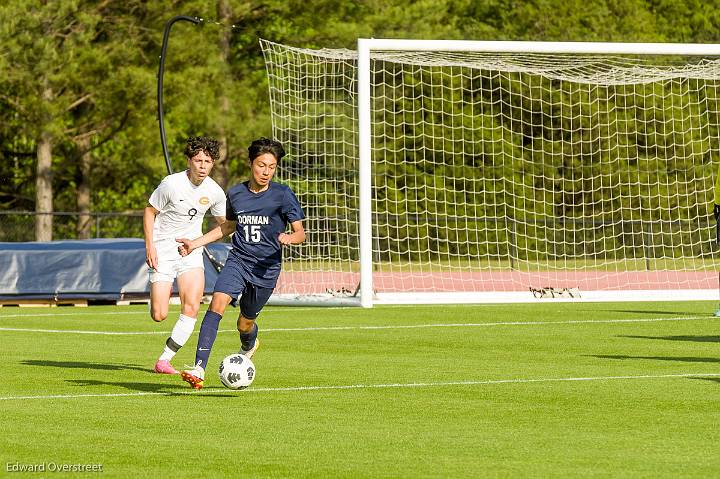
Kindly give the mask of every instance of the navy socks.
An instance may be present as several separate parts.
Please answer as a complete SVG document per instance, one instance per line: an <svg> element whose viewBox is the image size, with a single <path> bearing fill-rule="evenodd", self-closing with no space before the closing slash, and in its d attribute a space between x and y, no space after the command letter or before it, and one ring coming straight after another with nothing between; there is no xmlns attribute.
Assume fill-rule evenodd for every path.
<svg viewBox="0 0 720 479"><path fill-rule="evenodd" d="M241 348L241 352L246 352L253 348L258 334L258 327L255 323L251 332L247 333L240 333Z"/></svg>
<svg viewBox="0 0 720 479"><path fill-rule="evenodd" d="M219 323L222 318L220 314L210 310L207 310L201 325L196 352L195 365L199 365L204 369L206 368L212 347L216 338L219 327Z"/></svg>

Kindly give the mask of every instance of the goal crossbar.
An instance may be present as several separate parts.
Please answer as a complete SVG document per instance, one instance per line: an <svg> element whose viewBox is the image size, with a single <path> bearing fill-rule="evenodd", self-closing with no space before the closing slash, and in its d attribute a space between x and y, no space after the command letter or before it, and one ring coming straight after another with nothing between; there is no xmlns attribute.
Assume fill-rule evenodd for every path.
<svg viewBox="0 0 720 479"><path fill-rule="evenodd" d="M363 52L378 51L426 51L512 53L588 54L648 55L652 54L667 55L712 56L720 55L720 44L657 43L586 42L499 41L428 40L389 39L358 39L357 48L359 57Z"/></svg>

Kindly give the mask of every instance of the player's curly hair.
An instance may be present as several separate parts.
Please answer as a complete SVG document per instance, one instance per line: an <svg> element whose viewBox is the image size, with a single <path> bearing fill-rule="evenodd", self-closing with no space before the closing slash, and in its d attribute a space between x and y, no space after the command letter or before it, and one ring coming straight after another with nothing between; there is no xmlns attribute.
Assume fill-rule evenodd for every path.
<svg viewBox="0 0 720 479"><path fill-rule="evenodd" d="M250 163L252 163L254 159L266 153L272 154L276 159L278 163L286 154L286 153L281 143L277 140L261 137L260 139L254 140L248 148L248 152Z"/></svg>
<svg viewBox="0 0 720 479"><path fill-rule="evenodd" d="M203 152L212 158L213 161L218 161L220 157L220 142L212 137L189 137L187 140L184 152L185 156L189 159L201 152Z"/></svg>

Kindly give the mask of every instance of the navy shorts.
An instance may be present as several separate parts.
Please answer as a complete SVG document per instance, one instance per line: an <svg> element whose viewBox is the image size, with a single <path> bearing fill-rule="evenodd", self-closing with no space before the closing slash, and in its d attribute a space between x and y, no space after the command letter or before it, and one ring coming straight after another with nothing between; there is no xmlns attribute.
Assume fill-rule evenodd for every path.
<svg viewBox="0 0 720 479"><path fill-rule="evenodd" d="M214 288L214 292L221 292L229 295L232 299L231 304L236 307L239 301L240 311L243 316L249 319L256 319L262 309L270 298L274 288L269 288L257 286L249 282L245 276L242 267L229 256L227 261L216 281Z"/></svg>

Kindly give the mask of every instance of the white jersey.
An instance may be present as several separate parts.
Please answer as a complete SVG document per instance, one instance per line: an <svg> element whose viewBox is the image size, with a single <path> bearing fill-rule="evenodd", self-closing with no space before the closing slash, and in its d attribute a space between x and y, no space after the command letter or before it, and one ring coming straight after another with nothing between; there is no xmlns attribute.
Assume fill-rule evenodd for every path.
<svg viewBox="0 0 720 479"><path fill-rule="evenodd" d="M149 204L159 211L155 218L153 234L153 240L159 252L177 250L176 238L185 238L194 239L202 235L202 224L205 213L209 210L213 216L224 217L226 212L226 196L221 187L211 177L206 177L200 185L195 185L188 179L187 170L166 176L150 197Z"/></svg>

